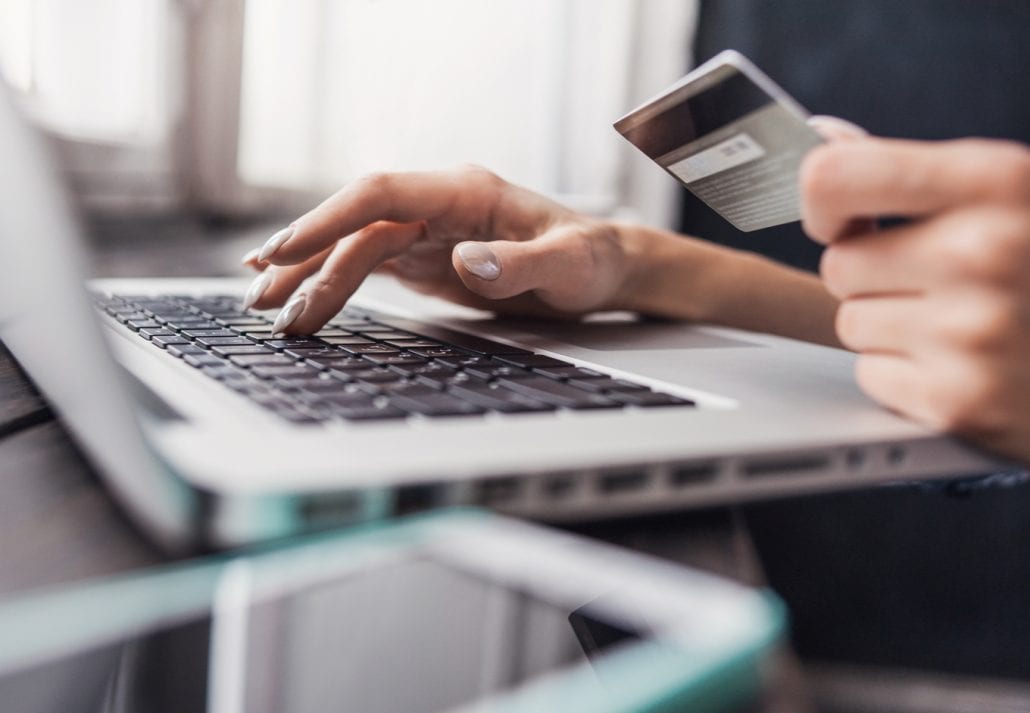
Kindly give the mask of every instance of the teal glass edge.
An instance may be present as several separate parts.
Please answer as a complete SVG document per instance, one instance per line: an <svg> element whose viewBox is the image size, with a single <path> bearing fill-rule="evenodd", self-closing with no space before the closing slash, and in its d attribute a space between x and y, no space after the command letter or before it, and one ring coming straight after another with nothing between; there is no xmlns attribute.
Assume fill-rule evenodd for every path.
<svg viewBox="0 0 1030 713"><path fill-rule="evenodd" d="M127 633L147 631L157 625L185 620L211 610L218 584L230 563L246 560L257 565L258 573L285 563L298 567L297 555L331 545L356 555L411 545L442 523L487 521L491 516L487 511L463 507L358 525L347 530L316 533L233 552L35 591L0 600L0 674L49 660L68 650L98 645ZM764 627L746 647L723 660L702 661L668 641L629 644L591 664L583 663L554 675L531 680L519 688L468 709L521 713L540 710L544 706L574 713L618 713L634 711L660 713L690 707L691 711L715 711L758 692L762 660L783 637L787 620L785 605L773 593L762 592L767 616Z"/></svg>

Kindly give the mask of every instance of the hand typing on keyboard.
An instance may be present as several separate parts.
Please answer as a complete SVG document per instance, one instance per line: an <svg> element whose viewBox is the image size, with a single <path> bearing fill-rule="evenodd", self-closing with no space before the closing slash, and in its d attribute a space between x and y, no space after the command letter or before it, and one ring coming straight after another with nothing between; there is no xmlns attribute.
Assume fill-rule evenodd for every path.
<svg viewBox="0 0 1030 713"><path fill-rule="evenodd" d="M270 239L251 261L255 265L270 263L248 292L248 306L267 308L285 305L274 327L289 334L312 334L340 310L368 273L377 270L389 272L414 288L470 306L500 311L539 315L576 314L615 306L627 278L627 259L616 226L580 215L542 196L510 184L481 168L466 167L450 171L372 175L356 180ZM303 280L314 275L302 292L296 292Z"/></svg>
<svg viewBox="0 0 1030 713"><path fill-rule="evenodd" d="M572 315L609 308L703 321L850 348L860 353L857 381L871 397L904 414L1021 461L1030 460L1030 388L1025 366L1030 343L1026 270L1030 262L1028 148L1021 144L973 140L937 143L862 139L833 141L811 153L803 168L801 186L805 230L816 240L830 245L823 262L824 284L814 277L757 257L658 229L587 218L476 167L444 172L372 175L354 182L271 238L250 261L256 267L270 265L251 287L246 304L264 308L284 306L272 330L300 334L314 332L337 312L369 272L387 270L414 288L475 307L541 315ZM870 220L882 215L910 217L910 223L876 233ZM854 131L812 121L830 139L856 139ZM532 382L519 385L519 394L535 393ZM310 275L318 275L307 289L297 290Z"/></svg>

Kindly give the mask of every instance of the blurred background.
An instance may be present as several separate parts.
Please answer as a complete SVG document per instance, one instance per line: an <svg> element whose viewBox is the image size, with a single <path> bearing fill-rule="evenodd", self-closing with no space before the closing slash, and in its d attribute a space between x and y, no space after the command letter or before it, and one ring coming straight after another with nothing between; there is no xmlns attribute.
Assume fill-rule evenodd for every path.
<svg viewBox="0 0 1030 713"><path fill-rule="evenodd" d="M354 176L373 170L430 169L466 162L484 164L504 177L587 210L605 213L621 207L648 221L671 225L675 214L675 188L616 135L610 124L632 106L680 76L687 67L695 6L678 0L433 0L95 0L85 3L62 0L0 0L0 68L34 117L53 136L76 193L89 213L106 216L188 214L209 219L252 219L304 209Z"/></svg>

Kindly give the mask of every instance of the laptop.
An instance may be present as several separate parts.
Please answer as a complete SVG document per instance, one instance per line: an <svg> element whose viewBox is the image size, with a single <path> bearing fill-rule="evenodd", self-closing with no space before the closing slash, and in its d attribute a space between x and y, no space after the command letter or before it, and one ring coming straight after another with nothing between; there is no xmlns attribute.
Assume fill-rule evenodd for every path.
<svg viewBox="0 0 1030 713"><path fill-rule="evenodd" d="M240 309L245 283L235 280L103 280L86 284L84 242L41 145L5 93L0 100L0 133L5 159L0 165L0 218L5 278L0 284L0 336L54 406L110 487L140 524L167 547L231 546L306 530L454 504L474 504L545 521L571 521L729 503L910 479L937 478L995 470L995 460L888 412L863 396L852 378L853 356L846 352L765 335L706 326L638 320L629 315L604 315L579 323L500 320L409 292L388 281L371 278L326 330L308 339L275 340L269 332L272 315Z"/></svg>

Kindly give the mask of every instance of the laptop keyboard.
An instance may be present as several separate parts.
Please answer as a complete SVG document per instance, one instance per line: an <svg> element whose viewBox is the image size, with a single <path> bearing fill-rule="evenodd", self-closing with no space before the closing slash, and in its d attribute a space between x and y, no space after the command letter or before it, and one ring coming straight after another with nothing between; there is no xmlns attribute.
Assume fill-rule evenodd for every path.
<svg viewBox="0 0 1030 713"><path fill-rule="evenodd" d="M316 335L283 337L271 333L271 321L258 313L242 310L239 298L231 296L95 296L96 305L138 336L282 418L297 423L402 419L415 415L429 417L479 416L493 411L507 414L575 410L674 407L693 407L695 402L554 358L444 328L372 315L348 307Z"/></svg>

